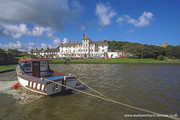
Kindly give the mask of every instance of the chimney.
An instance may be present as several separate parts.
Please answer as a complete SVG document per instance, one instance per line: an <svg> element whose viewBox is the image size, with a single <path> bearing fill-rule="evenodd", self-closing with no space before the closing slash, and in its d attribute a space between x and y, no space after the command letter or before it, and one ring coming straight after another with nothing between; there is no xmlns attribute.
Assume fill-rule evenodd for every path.
<svg viewBox="0 0 180 120"><path fill-rule="evenodd" d="M85 34L83 34L83 39L85 36Z"/></svg>
<svg viewBox="0 0 180 120"><path fill-rule="evenodd" d="M74 40L73 43L75 43Z"/></svg>
<svg viewBox="0 0 180 120"><path fill-rule="evenodd" d="M78 41L77 42L78 44Z"/></svg>
<svg viewBox="0 0 180 120"><path fill-rule="evenodd" d="M108 44L108 40L103 41L107 44Z"/></svg>
<svg viewBox="0 0 180 120"><path fill-rule="evenodd" d="M71 41L68 42L71 43Z"/></svg>
<svg viewBox="0 0 180 120"><path fill-rule="evenodd" d="M62 42L61 45L63 44Z"/></svg>

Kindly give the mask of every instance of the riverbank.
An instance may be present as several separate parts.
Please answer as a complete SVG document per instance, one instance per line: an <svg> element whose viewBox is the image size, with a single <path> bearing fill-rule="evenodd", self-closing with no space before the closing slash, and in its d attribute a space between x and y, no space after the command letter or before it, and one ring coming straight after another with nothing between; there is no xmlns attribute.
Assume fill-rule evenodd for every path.
<svg viewBox="0 0 180 120"><path fill-rule="evenodd" d="M0 66L0 73L2 73L15 70L16 65L9 65L5 66Z"/></svg>
<svg viewBox="0 0 180 120"><path fill-rule="evenodd" d="M75 64L91 64L89 63L94 64L113 64L128 63L158 63L173 64L180 64L180 61L174 61L164 60L148 59L137 59L129 58L125 58L123 59L87 59L75 60L71 60L68 62L65 61L60 59L56 59L49 62L52 64L63 64L68 63L72 64L70 63Z"/></svg>

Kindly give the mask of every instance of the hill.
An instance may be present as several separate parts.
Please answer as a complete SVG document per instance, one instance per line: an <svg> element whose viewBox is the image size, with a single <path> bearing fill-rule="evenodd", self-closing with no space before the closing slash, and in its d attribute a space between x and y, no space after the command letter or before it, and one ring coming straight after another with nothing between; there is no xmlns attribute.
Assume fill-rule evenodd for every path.
<svg viewBox="0 0 180 120"><path fill-rule="evenodd" d="M170 59L180 59L180 45L176 46L168 45L165 47L158 46L154 45L150 45L137 43L128 42L120 41L108 41L109 47L109 49L116 51L121 51L127 54L127 57L129 53L129 57L144 58L149 58L160 59L164 59L166 57Z"/></svg>

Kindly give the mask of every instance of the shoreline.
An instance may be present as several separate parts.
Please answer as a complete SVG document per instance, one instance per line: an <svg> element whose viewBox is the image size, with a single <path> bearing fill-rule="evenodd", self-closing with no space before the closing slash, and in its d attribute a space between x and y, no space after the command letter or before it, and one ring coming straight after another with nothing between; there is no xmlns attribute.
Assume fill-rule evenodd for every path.
<svg viewBox="0 0 180 120"><path fill-rule="evenodd" d="M67 61L59 59L55 59L51 61L50 60L50 64L180 64L180 61L176 61L162 60L162 61L154 59L87 59L77 60L73 60Z"/></svg>
<svg viewBox="0 0 180 120"><path fill-rule="evenodd" d="M161 61L153 59L90 59L74 60L70 60L70 62L64 61L66 60L58 59L54 59L48 64L175 64L173 65L178 64L180 64L180 61L173 61L165 60ZM1 70L0 69L0 73L11 72L9 71L14 71L16 67L16 65L10 65L12 66L7 65L1 66L0 67L7 67Z"/></svg>
<svg viewBox="0 0 180 120"><path fill-rule="evenodd" d="M9 70L4 70L0 71L0 73L11 72L9 71L14 71L16 69L7 69Z"/></svg>
<svg viewBox="0 0 180 120"><path fill-rule="evenodd" d="M14 71L17 65L13 64L14 65L0 65L0 73L11 72L9 71Z"/></svg>
<svg viewBox="0 0 180 120"><path fill-rule="evenodd" d="M79 62L73 63L75 62L69 63L61 62L57 63L59 62L55 63L49 63L52 64L68 64L66 65L75 64L164 64L168 65L166 64L176 65L180 65L180 63L132 63L128 62L120 63L94 63L86 62L88 63L83 62ZM8 72L15 71L15 69L6 69L8 70L4 70L0 71L0 73L4 73Z"/></svg>
<svg viewBox="0 0 180 120"><path fill-rule="evenodd" d="M93 63L87 62L88 63L84 62L73 62L69 63L61 62L54 62L49 64L180 64L180 63L157 63L159 62L155 63L156 62L152 63L134 63L136 62L132 63L134 62L129 62L115 63L95 63L91 62Z"/></svg>

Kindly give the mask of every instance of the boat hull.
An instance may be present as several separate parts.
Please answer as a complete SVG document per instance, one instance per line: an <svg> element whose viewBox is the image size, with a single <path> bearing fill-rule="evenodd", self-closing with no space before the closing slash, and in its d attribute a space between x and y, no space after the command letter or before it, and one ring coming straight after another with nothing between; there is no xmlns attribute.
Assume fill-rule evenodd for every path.
<svg viewBox="0 0 180 120"><path fill-rule="evenodd" d="M39 83L36 82L37 86L34 84L36 83L29 80L23 78L19 76L17 76L18 81L23 88L24 86L24 88L33 92L38 93L44 95L48 95L45 91L45 85L44 84L40 84L41 86L41 88L39 88Z"/></svg>
<svg viewBox="0 0 180 120"><path fill-rule="evenodd" d="M67 74L51 70L49 67L49 60L39 59L29 59L27 60L21 60L22 64L21 62L16 68L16 72L19 83L25 88L31 91L41 94L46 95L50 95L71 90L70 88L64 87L64 86L68 86L72 88L76 87L77 80L75 77L67 75ZM62 86L60 85L64 85Z"/></svg>
<svg viewBox="0 0 180 120"><path fill-rule="evenodd" d="M23 87L33 92L38 93L44 95L51 95L59 93L67 93L65 92L70 91L72 90L66 87L61 86L61 84L68 86L73 88L76 87L77 80L76 78L65 75L58 75L54 77L48 77L44 80L41 80L41 78L36 77L28 75L24 73L20 69L18 65L16 69L17 78L20 84Z"/></svg>
<svg viewBox="0 0 180 120"><path fill-rule="evenodd" d="M70 91L72 90L66 87L62 87L62 86L58 84L63 84L67 86L72 87L72 88L76 87L76 81L77 83L76 79L67 79L65 82L65 84L63 82L63 80L57 80L56 83L48 82L42 82L30 80L24 78L20 76L17 76L19 82L22 87L26 88L26 89L31 91L37 93L44 95L51 95L59 93L67 93L65 92Z"/></svg>

